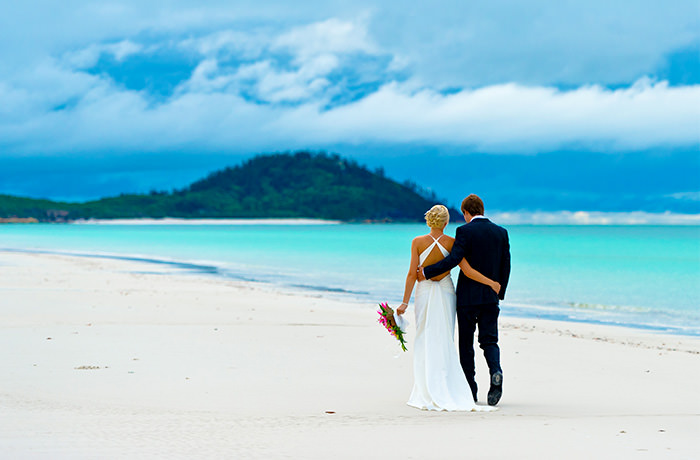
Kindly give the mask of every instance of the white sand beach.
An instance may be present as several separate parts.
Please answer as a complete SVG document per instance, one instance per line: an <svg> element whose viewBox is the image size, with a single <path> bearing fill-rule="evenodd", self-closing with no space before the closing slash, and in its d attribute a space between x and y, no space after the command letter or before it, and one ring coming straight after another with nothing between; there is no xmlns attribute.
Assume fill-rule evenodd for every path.
<svg viewBox="0 0 700 460"><path fill-rule="evenodd" d="M405 405L412 386L411 328L407 354L376 322L375 306L341 302L318 293L278 292L267 286L181 272L170 266L107 259L0 251L0 459L153 458L267 458L323 459L385 458L445 459L520 458L675 458L700 458L700 396L697 382L700 377L700 339L603 326L508 318L501 318L501 344L505 394L496 413L440 413L419 411ZM477 355L480 404L485 404L488 377L481 355Z"/></svg>

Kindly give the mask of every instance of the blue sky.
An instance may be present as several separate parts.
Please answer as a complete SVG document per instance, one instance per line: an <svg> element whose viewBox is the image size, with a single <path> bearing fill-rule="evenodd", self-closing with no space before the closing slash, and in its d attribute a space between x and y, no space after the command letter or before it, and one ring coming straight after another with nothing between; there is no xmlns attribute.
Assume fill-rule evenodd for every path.
<svg viewBox="0 0 700 460"><path fill-rule="evenodd" d="M182 186L215 169L236 163L256 153L304 149L332 151L385 171L398 180L409 179L436 191L454 204L469 192L479 192L494 209L636 211L700 213L700 12L696 1L532 1L342 2L162 1L56 1L3 2L0 6L0 193L74 200Z"/></svg>

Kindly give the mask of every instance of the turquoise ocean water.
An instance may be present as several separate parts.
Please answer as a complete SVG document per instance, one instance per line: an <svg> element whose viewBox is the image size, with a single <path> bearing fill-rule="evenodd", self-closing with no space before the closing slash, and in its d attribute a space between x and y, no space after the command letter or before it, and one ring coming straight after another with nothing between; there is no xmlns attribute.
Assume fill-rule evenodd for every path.
<svg viewBox="0 0 700 460"><path fill-rule="evenodd" d="M344 296L368 304L380 301L400 302L410 256L409 251L412 238L428 231L423 224L255 225L65 225L0 225L0 249L6 249L94 254L188 263L205 266L205 270L217 276L266 282L287 288L318 290L332 296ZM501 314L606 324L617 324L652 330L700 336L700 226L517 226L507 226L511 238L512 276ZM451 225L445 232L453 236L455 227Z"/></svg>

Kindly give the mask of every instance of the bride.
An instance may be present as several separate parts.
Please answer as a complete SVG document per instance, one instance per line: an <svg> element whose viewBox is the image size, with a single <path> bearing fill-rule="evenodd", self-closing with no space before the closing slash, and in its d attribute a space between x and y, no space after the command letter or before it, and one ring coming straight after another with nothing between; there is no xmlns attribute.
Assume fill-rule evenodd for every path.
<svg viewBox="0 0 700 460"><path fill-rule="evenodd" d="M414 342L414 385L407 405L426 410L469 411L491 410L493 408L476 405L460 364L454 341L456 306L455 290L450 273L447 272L430 280L418 282L414 303L416 323L416 336ZM410 266L406 280L403 302L396 313L400 315L406 311L412 292L417 280L416 273L419 265L425 266L438 262L448 255L455 240L442 232L449 221L449 212L444 205L435 205L425 213L425 220L430 229L430 234L417 237L412 241ZM458 266L466 276L480 283L490 286L494 291L499 292L500 284L475 271L464 258Z"/></svg>

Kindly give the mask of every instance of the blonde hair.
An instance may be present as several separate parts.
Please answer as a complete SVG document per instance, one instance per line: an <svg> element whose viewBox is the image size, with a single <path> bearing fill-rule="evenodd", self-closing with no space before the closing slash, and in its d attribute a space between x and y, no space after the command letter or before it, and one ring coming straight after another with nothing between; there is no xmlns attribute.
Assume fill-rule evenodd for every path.
<svg viewBox="0 0 700 460"><path fill-rule="evenodd" d="M428 226L432 228L441 228L448 223L449 219L449 211L445 206L441 205L435 205L429 210L425 214L425 219Z"/></svg>

